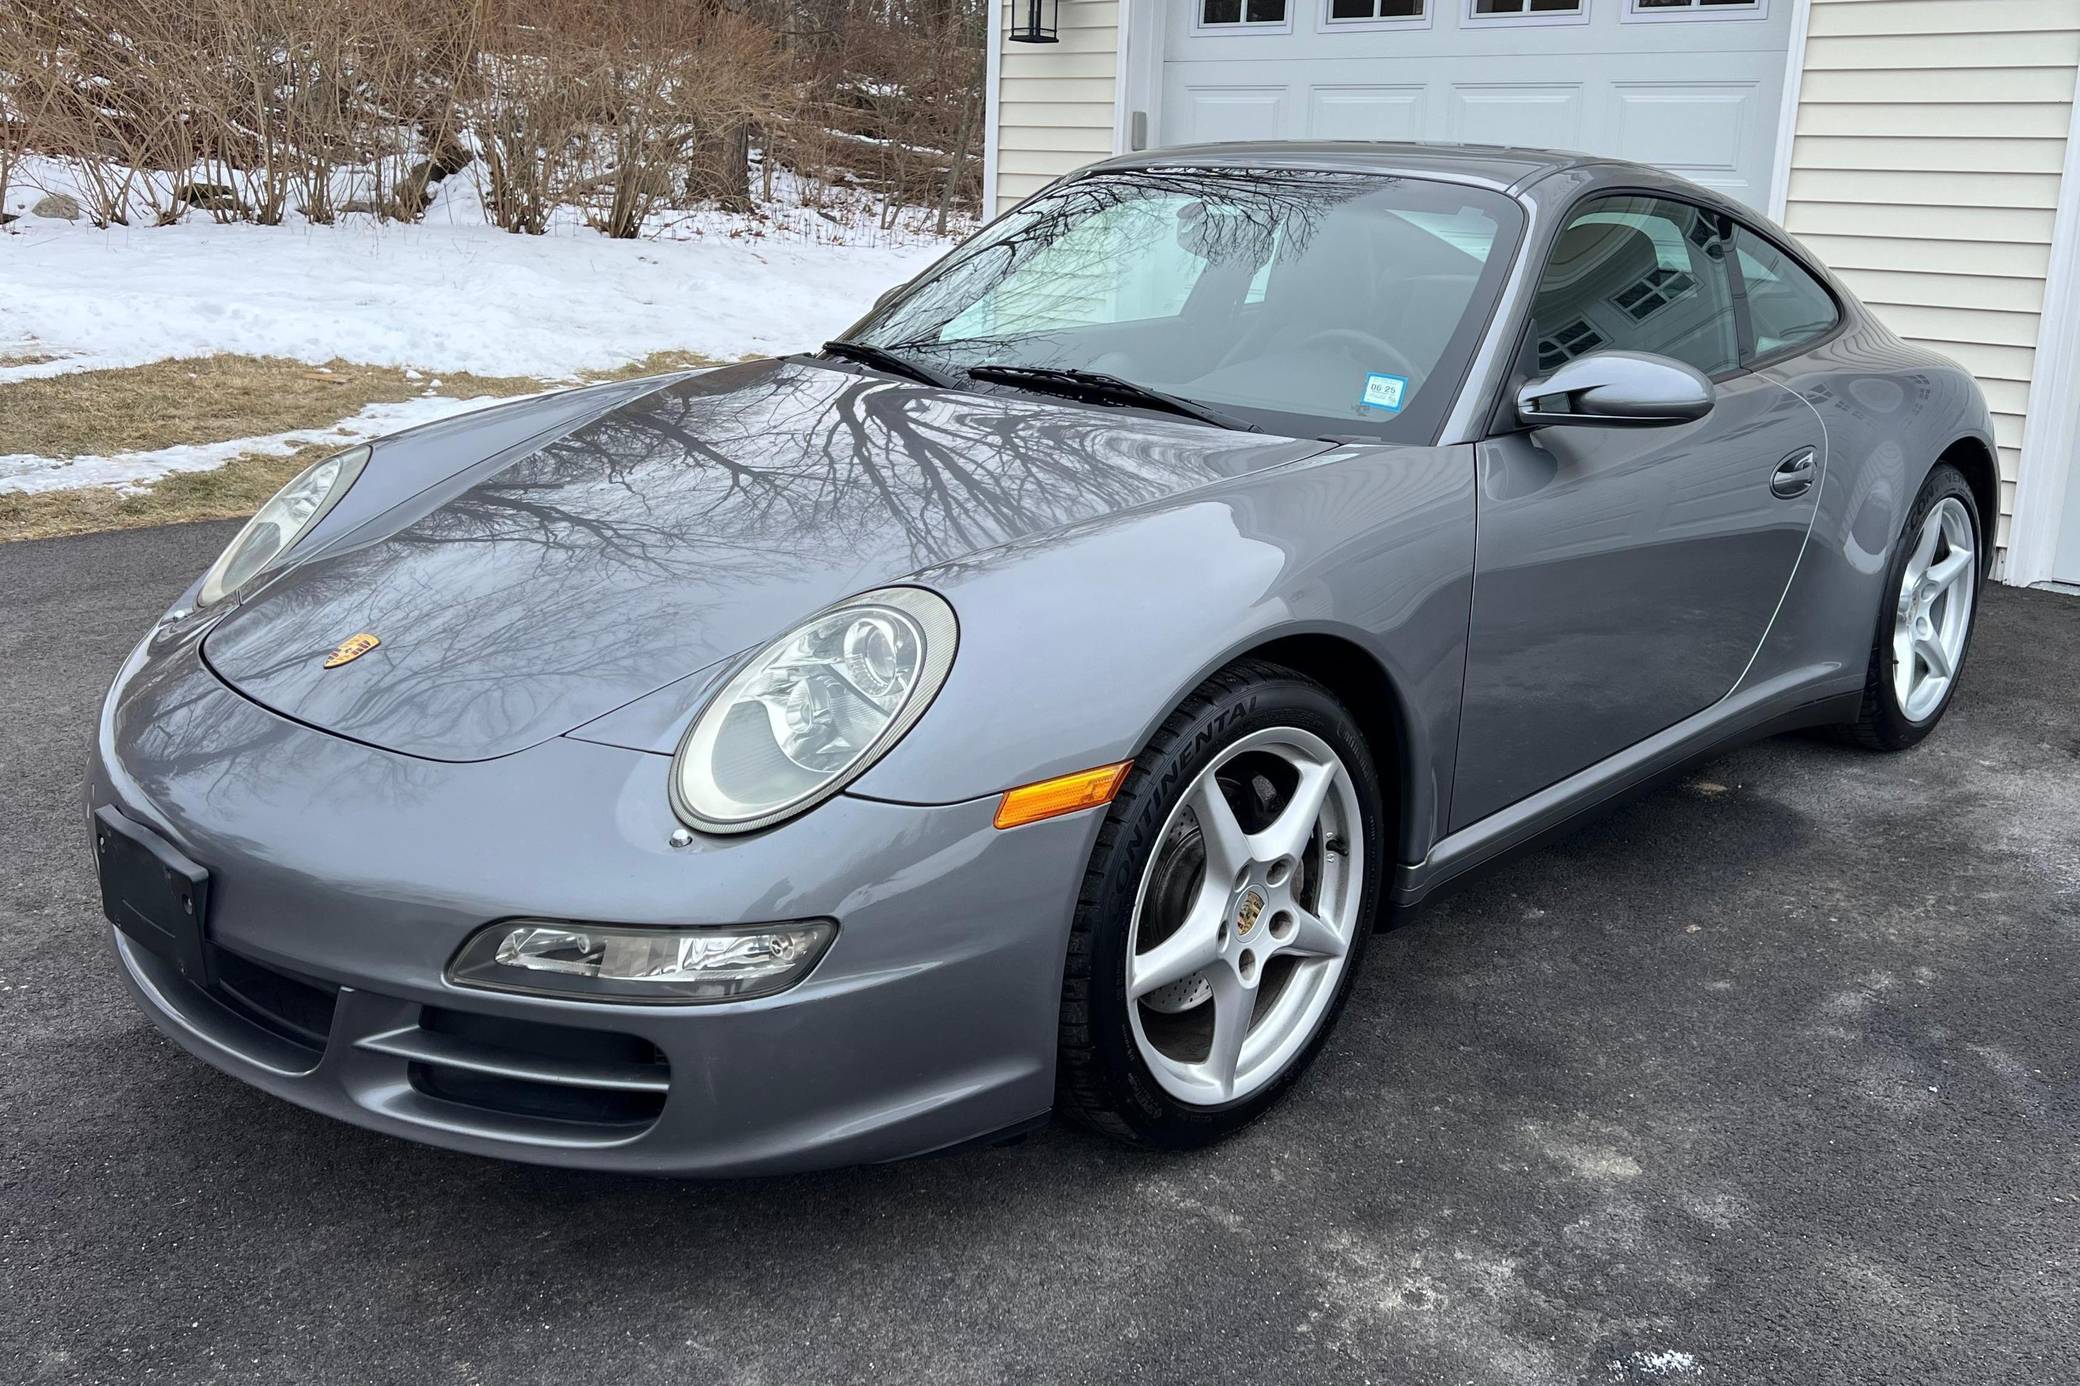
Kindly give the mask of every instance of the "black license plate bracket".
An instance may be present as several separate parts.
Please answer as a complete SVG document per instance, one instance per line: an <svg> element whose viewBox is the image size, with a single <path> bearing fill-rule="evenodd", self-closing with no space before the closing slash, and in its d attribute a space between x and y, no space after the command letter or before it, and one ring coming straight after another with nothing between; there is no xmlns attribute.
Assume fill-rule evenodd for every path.
<svg viewBox="0 0 2080 1386"><path fill-rule="evenodd" d="M199 986L209 980L204 936L211 874L156 833L107 805L95 813L94 846L105 915L128 937L170 961Z"/></svg>

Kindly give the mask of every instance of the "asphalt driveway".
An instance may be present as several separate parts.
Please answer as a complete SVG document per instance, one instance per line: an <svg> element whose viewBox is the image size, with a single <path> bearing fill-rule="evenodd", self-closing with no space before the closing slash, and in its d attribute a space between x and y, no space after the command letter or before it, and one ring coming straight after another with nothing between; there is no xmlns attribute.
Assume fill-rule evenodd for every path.
<svg viewBox="0 0 2080 1386"><path fill-rule="evenodd" d="M2074 1382L2080 1367L2080 601L1999 588L1988 595L1973 664L1946 728L1921 751L1890 759L1796 738L1744 749L1409 918L1374 947L1341 1030L1293 1102L1232 1143L1188 1159L1138 1156L1059 1129L1012 1147L899 1166L750 1184L692 1185L535 1170L441 1152L329 1122L225 1079L164 1042L132 1008L108 957L77 804L81 751L101 689L144 625L232 532L206 525L0 546L0 1380L317 1382L1372 1381L1391 1383Z"/></svg>

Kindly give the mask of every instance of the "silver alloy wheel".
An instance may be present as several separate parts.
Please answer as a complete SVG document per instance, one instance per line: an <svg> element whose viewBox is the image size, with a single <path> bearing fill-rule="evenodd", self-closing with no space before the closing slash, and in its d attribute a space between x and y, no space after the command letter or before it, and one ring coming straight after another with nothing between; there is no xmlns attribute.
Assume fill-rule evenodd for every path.
<svg viewBox="0 0 2080 1386"><path fill-rule="evenodd" d="M1937 505L1925 520L1905 569L1897 598L1893 647L1893 689L1898 706L1909 721L1924 722L1941 706L1962 660L1976 593L1977 567L1971 518L1959 498L1948 496Z"/></svg>
<svg viewBox="0 0 2080 1386"><path fill-rule="evenodd" d="M1226 748L1198 775L1171 811L1142 879L1129 932L1125 980L1134 1039L1155 1080L1175 1099L1193 1105L1220 1105L1245 1097L1280 1075L1306 1048L1336 995L1357 921L1366 867L1360 806L1352 774L1325 741L1305 730L1286 727L1257 731ZM1240 816L1222 780L1241 783L1245 812Z"/></svg>

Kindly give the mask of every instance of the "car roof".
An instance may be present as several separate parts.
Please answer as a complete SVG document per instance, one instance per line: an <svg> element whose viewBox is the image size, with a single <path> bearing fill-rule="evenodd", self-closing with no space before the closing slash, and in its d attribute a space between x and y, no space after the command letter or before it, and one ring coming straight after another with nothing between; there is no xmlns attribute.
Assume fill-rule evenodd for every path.
<svg viewBox="0 0 2080 1386"><path fill-rule="evenodd" d="M1418 177L1444 178L1506 191L1562 169L1588 164L1627 166L1623 163L1576 152L1496 145L1414 142L1349 141L1246 141L1167 147L1117 157L1092 166L1104 170L1173 167L1177 165L1346 170Z"/></svg>

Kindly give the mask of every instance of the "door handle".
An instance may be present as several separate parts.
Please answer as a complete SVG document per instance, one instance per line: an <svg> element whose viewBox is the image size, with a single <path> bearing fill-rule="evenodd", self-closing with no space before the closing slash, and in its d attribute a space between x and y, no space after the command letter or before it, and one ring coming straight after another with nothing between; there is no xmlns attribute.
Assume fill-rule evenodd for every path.
<svg viewBox="0 0 2080 1386"><path fill-rule="evenodd" d="M1781 499L1792 499L1800 496L1810 489L1817 475L1817 449L1808 446L1794 453L1779 464L1773 473L1770 486L1773 495Z"/></svg>

